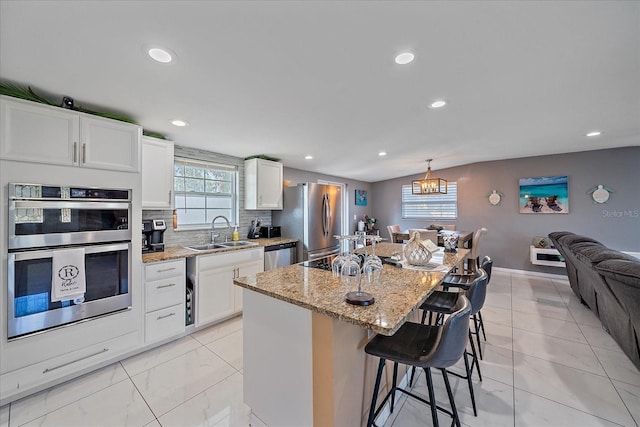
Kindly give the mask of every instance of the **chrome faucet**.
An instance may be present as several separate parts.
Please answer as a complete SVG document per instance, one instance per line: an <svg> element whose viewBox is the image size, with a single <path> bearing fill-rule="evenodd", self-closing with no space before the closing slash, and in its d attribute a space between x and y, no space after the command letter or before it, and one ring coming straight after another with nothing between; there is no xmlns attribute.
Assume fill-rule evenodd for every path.
<svg viewBox="0 0 640 427"><path fill-rule="evenodd" d="M215 221L220 218L224 219L227 225L227 229L231 231L231 225L229 221L226 217L222 215L219 215L214 218L213 219L211 223L211 242L214 243L216 238L219 237L219 234L215 234ZM225 241L229 240L228 239L228 235L229 234L225 235Z"/></svg>

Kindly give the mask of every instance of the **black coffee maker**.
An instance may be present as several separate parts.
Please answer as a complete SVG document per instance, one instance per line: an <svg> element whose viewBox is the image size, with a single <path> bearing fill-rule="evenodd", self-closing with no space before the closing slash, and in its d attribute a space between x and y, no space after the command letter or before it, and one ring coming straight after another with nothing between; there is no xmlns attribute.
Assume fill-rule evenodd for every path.
<svg viewBox="0 0 640 427"><path fill-rule="evenodd" d="M151 220L142 220L142 253L160 252L164 251L164 233L166 229L166 224L164 220L160 219L155 219Z"/></svg>

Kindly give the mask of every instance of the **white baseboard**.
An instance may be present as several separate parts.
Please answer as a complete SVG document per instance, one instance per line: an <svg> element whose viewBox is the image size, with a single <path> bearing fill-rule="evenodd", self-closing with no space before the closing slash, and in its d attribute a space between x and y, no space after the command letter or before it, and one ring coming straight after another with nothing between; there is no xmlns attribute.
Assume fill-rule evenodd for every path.
<svg viewBox="0 0 640 427"><path fill-rule="evenodd" d="M528 275L542 277L559 280L568 280L567 275L561 274L555 274L523 270L505 268L497 267L493 267L491 271L497 271L505 273L517 274L522 275Z"/></svg>

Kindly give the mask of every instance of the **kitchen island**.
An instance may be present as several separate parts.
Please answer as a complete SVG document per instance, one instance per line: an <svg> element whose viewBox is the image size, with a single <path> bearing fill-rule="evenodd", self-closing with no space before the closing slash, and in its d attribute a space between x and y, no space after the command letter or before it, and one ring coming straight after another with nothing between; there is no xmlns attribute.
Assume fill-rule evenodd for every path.
<svg viewBox="0 0 640 427"><path fill-rule="evenodd" d="M305 267L299 264L235 279L234 284L243 287L244 398L255 414L270 426L359 426L365 424L373 386L377 361L365 354L364 347L373 334L369 332L392 335L415 314L416 309L449 272L467 256L468 250L462 249L457 253L440 255L443 264L428 270L416 270L385 265L378 285L363 285L363 290L374 295L376 302L366 307L350 305L344 301L345 294L355 289L348 289L329 271ZM396 251L402 253L402 244L383 243L376 246L379 256L389 256Z"/></svg>

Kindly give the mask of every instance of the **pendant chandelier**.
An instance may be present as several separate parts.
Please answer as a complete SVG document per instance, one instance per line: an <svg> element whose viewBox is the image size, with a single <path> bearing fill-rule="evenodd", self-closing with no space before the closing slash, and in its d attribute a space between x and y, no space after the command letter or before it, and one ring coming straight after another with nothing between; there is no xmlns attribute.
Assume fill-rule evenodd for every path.
<svg viewBox="0 0 640 427"><path fill-rule="evenodd" d="M420 195L447 194L447 181L443 179L439 178L431 178L431 171L430 162L433 160L431 159L426 160L428 164L428 168L425 177L421 180L412 180L412 194Z"/></svg>

